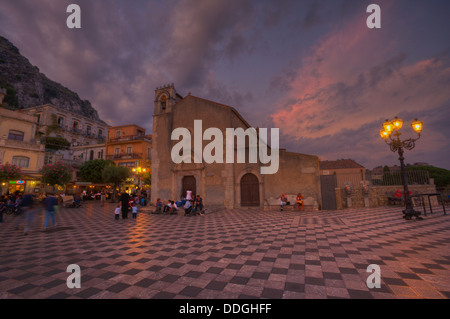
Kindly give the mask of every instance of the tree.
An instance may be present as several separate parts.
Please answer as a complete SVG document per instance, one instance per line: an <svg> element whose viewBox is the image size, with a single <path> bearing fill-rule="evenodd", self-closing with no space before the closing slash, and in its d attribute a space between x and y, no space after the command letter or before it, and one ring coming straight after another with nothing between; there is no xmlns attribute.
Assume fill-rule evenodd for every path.
<svg viewBox="0 0 450 319"><path fill-rule="evenodd" d="M94 159L96 160L91 160L84 163L80 166L79 173L80 178L84 181L94 183L103 183L105 182L102 176L102 172L104 168L115 164L112 161L100 159Z"/></svg>
<svg viewBox="0 0 450 319"><path fill-rule="evenodd" d="M111 201L114 202L116 194L116 190L118 186L129 178L131 174L129 169L127 167L121 166L106 166L102 171L102 178L105 183L112 184L113 186L113 192Z"/></svg>
<svg viewBox="0 0 450 319"><path fill-rule="evenodd" d="M54 187L55 185L64 186L70 181L72 180L73 168L66 164L61 163L60 161L55 164L48 164L43 166L40 172L42 175L42 182L50 185Z"/></svg>
<svg viewBox="0 0 450 319"><path fill-rule="evenodd" d="M142 177L142 181L144 185L151 185L151 173L147 173L149 172L145 173L144 173Z"/></svg>
<svg viewBox="0 0 450 319"><path fill-rule="evenodd" d="M3 182L8 182L11 180L17 180L21 178L22 174L21 168L13 164L5 163L7 164L1 165L0 166L0 183ZM1 186L0 188L0 193L1 191Z"/></svg>
<svg viewBox="0 0 450 319"><path fill-rule="evenodd" d="M445 169L432 166L412 166L407 168L408 172L410 170L424 170L429 172L429 177L434 179L435 185L439 188L445 187L450 185L450 170Z"/></svg>

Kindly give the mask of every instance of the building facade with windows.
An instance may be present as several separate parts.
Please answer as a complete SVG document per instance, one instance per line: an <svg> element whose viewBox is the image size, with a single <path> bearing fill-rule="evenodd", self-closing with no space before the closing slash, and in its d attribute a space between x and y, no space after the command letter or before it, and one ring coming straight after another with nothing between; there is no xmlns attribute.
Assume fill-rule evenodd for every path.
<svg viewBox="0 0 450 319"><path fill-rule="evenodd" d="M54 137L63 137L73 146L97 144L105 143L107 130L108 125L103 121L85 117L75 113L66 110L60 109L48 104L34 107L23 110L24 113L36 116L38 125L37 130L37 134Z"/></svg>
<svg viewBox="0 0 450 319"><path fill-rule="evenodd" d="M137 125L132 124L128 125L125 125L109 127L107 132L106 155L105 159L113 161L118 166L124 166L132 168L136 168L138 167L145 168L149 173L151 168L151 157L152 135L146 135L145 129Z"/></svg>
<svg viewBox="0 0 450 319"><path fill-rule="evenodd" d="M0 165L8 163L16 165L20 167L23 173L22 179L18 181L8 181L8 186L5 182L1 187L2 193L5 193L8 189L11 193L17 190L21 191L34 192L34 189L39 187L41 174L38 174L44 163L45 151L45 146L35 139L37 125L37 121L36 117L19 111L13 111L0 107Z"/></svg>
<svg viewBox="0 0 450 319"><path fill-rule="evenodd" d="M182 156L185 161L175 163L172 157L173 148L180 140L172 140L172 134L176 128L182 128L189 132L193 141L193 133L195 136L195 120L201 120L204 132L209 128L218 129L224 137L228 129L241 129L245 131L251 127L247 121L233 107L191 95L183 97L177 93L173 84L156 88L154 106L153 123L151 193L152 200L159 198L164 201L169 200L176 200L182 196L186 196L188 189L194 194L200 195L208 209L215 207L237 208L246 207L259 207L266 210L280 209L280 198L283 192L291 203L295 203L295 198L299 192L304 196L305 208L317 210L321 201L319 173L319 160L318 156L289 152L284 149L279 149L279 170L273 174L261 174L261 168L266 165L259 160L255 162L248 161L242 162L234 161L230 163L220 162L207 163L203 160L197 163L191 159L201 155L196 152L195 147ZM202 139L199 149L203 150L211 142ZM236 159L238 152L236 143L231 157ZM244 149L247 159L249 152L249 146ZM227 149L223 143L223 155Z"/></svg>

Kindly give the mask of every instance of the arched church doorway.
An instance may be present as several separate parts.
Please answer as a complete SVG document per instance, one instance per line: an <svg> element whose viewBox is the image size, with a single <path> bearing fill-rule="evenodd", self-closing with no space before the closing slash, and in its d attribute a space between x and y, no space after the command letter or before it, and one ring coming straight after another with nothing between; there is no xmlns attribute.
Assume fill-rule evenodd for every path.
<svg viewBox="0 0 450 319"><path fill-rule="evenodd" d="M241 206L260 206L259 182L257 177L254 174L248 173L242 177L240 182L241 196Z"/></svg>
<svg viewBox="0 0 450 319"><path fill-rule="evenodd" d="M184 176L182 180L182 192L181 196L186 197L186 193L188 190L192 191L192 196L194 197L196 194L196 180L194 176L190 175L188 176Z"/></svg>

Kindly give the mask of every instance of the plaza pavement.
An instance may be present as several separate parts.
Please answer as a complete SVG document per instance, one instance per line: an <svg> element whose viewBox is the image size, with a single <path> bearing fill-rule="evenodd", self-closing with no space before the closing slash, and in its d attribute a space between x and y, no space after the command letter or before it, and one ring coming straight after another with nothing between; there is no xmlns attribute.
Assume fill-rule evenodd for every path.
<svg viewBox="0 0 450 319"><path fill-rule="evenodd" d="M101 208L98 202L89 202L82 208L63 208L57 214L57 226L47 232L43 231L44 213L38 214L30 234L24 235L22 229L15 230L15 217L5 216L4 223L0 224L0 298L112 298L216 299L259 298L426 298L445 299L450 297L450 217L439 210L421 220L404 221L400 207L365 208L336 211L304 212L288 211L264 211L253 209L241 209L216 211L204 216L152 215L145 212L139 214L137 220L113 220L114 203ZM65 271L70 263L81 266L81 288L68 289L66 280L70 274ZM381 270L381 288L368 288L366 282L369 274L366 267L371 264L378 264Z"/></svg>

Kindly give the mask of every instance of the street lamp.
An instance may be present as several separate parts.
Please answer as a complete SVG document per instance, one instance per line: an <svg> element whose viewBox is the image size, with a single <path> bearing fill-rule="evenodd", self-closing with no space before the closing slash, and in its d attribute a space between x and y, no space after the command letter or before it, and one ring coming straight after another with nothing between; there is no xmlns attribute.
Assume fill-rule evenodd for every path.
<svg viewBox="0 0 450 319"><path fill-rule="evenodd" d="M136 167L138 168L133 168L132 170L135 174L136 175L138 176L138 183L139 187L141 186L140 182L141 174L143 174L147 172L146 168Z"/></svg>
<svg viewBox="0 0 450 319"><path fill-rule="evenodd" d="M392 152L398 152L401 166L401 177L404 188L405 210L403 210L404 215L403 218L410 220L414 216L418 219L422 218L418 216L422 213L414 210L408 188L408 183L406 174L406 170L404 162L404 149L411 150L415 147L415 141L420 139L423 123L415 118L411 125L418 137L416 138L410 138L403 141L399 139L401 134L400 130L403 125L403 120L397 117L395 117L392 121L386 120L383 124L383 128L380 132L380 135L389 146Z"/></svg>

